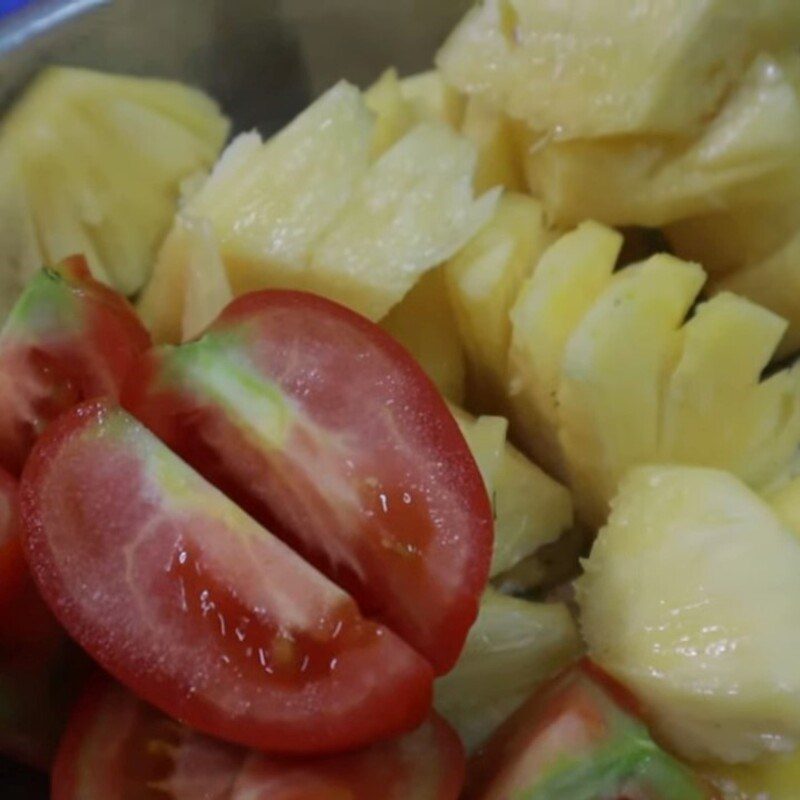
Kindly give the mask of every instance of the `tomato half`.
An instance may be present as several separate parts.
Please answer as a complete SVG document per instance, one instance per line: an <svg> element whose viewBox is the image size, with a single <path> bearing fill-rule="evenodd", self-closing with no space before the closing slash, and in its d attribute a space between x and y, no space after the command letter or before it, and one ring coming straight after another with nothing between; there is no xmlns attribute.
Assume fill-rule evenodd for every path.
<svg viewBox="0 0 800 800"><path fill-rule="evenodd" d="M149 346L149 337L132 308L123 297L92 279L84 258L76 257L65 261L55 268L43 270L34 277L11 312L0 334L0 465L17 476L36 438L53 418L78 401L102 395L118 397L120 385L133 360Z"/></svg>
<svg viewBox="0 0 800 800"><path fill-rule="evenodd" d="M17 483L15 479L0 467L0 618L10 611L15 599L22 590L27 579L27 567L22 550L19 534Z"/></svg>
<svg viewBox="0 0 800 800"><path fill-rule="evenodd" d="M191 731L144 704L120 686L104 680L94 685L77 707L60 746L52 778L52 800L268 800L456 800L464 781L464 755L458 738L442 719L434 716L415 731L400 738L350 754L302 760L276 758L238 748Z"/></svg>
<svg viewBox="0 0 800 800"><path fill-rule="evenodd" d="M302 292L262 291L235 299L200 340L182 346L159 348L146 355L123 392L123 404L180 455L339 584L350 590L364 612L380 619L427 658L439 674L448 671L458 658L487 580L492 546L493 515L480 473L454 419L436 389L411 357L379 327L336 303Z"/></svg>
<svg viewBox="0 0 800 800"><path fill-rule="evenodd" d="M352 748L414 728L425 718L430 708L432 672L427 662L391 631L363 617L352 599L216 490L124 411L100 400L78 406L50 426L33 450L24 471L20 490L25 552L41 592L67 631L106 669L148 701L198 729L257 749L287 753L331 752Z"/></svg>
<svg viewBox="0 0 800 800"><path fill-rule="evenodd" d="M636 703L626 690L587 660L564 673L529 699L497 732L472 762L466 798L470 800L514 800L525 797L540 800L585 800L590 797L611 800L709 800L713 796L709 788L686 767L658 747L651 738L643 722L633 715Z"/></svg>

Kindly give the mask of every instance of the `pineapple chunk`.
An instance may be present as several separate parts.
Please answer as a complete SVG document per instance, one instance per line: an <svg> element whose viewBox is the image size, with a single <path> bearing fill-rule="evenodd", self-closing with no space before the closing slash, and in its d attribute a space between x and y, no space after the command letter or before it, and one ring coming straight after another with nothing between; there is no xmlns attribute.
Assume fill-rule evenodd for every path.
<svg viewBox="0 0 800 800"><path fill-rule="evenodd" d="M472 185L476 156L471 144L439 123L420 123L374 164L348 204L312 249L305 286L354 308L372 319L380 319L403 297L423 273L450 257L490 218L497 200L497 192L488 192L477 200L473 199Z"/></svg>
<svg viewBox="0 0 800 800"><path fill-rule="evenodd" d="M555 131L559 137L572 139L625 134L687 134L697 129L732 87L753 55L762 50L790 49L800 37L800 6L793 0L756 0L746 3L732 3L727 0L647 0L635 4L627 0L555 2L548 0L485 0L466 15L437 56L437 63L447 80L463 92L478 97L535 128Z"/></svg>
<svg viewBox="0 0 800 800"><path fill-rule="evenodd" d="M517 142L518 134L515 123L500 112L475 97L468 99L461 129L462 133L477 146L478 158L475 179L475 188L478 193L499 185L514 191L524 191L526 186L520 150Z"/></svg>
<svg viewBox="0 0 800 800"><path fill-rule="evenodd" d="M483 416L475 418L463 410L452 407L454 415L479 467L494 508L495 522L494 548L490 574L494 576L507 571L548 544L558 539L574 522L571 496L565 487L550 477L506 441L507 421L500 417Z"/></svg>
<svg viewBox="0 0 800 800"><path fill-rule="evenodd" d="M505 193L500 199L494 215L485 227L446 265L445 272L456 318L469 361L473 394L480 398L480 405L494 409L502 408L505 391L508 354L511 336L509 312L523 282L531 272L551 237L545 225L542 205L531 197L515 193Z"/></svg>
<svg viewBox="0 0 800 800"><path fill-rule="evenodd" d="M757 495L729 473L702 468L665 466L641 468L631 472L620 488L607 526L601 531L577 587L583 632L591 655L606 670L629 686L646 706L659 734L676 750L690 758L747 761L771 750L784 750L800 744L800 594L797 577L800 572L800 542Z"/></svg>
<svg viewBox="0 0 800 800"><path fill-rule="evenodd" d="M466 360L445 286L442 270L437 268L426 274L380 324L406 347L448 400L457 403L463 402L465 392Z"/></svg>
<svg viewBox="0 0 800 800"><path fill-rule="evenodd" d="M647 462L658 453L661 402L668 371L674 361L680 341L679 328L705 278L700 267L666 255L658 255L618 272L572 334L566 347L558 399L561 424L559 434L581 518L596 526L605 520L608 502L622 477L631 466Z"/></svg>
<svg viewBox="0 0 800 800"><path fill-rule="evenodd" d="M795 353L800 349L800 224L797 231L786 244L764 259L723 277L714 284L714 289L718 291L729 291L743 295L764 306L789 321L790 325L777 352L779 358Z"/></svg>
<svg viewBox="0 0 800 800"><path fill-rule="evenodd" d="M763 493L765 498L779 517L796 535L800 538L800 476L795 476L784 482L779 482L777 486L771 487Z"/></svg>
<svg viewBox="0 0 800 800"><path fill-rule="evenodd" d="M342 81L321 97L284 129L262 145L255 133L238 138L225 153L202 190L187 205L187 213L208 218L213 224L235 293L271 286L305 289L303 270L314 244L355 194L368 169L373 122L358 89Z"/></svg>
<svg viewBox="0 0 800 800"><path fill-rule="evenodd" d="M435 684L435 707L458 731L468 751L473 751L485 741L497 726L519 707L536 688L579 656L581 646L575 625L566 607L561 604L534 603L505 596L489 588L483 597L477 620L470 633L459 661L449 674L438 679Z"/></svg>
<svg viewBox="0 0 800 800"><path fill-rule="evenodd" d="M795 75L800 55L793 54L779 59L764 55L753 61L742 82L715 117L693 138L628 137L560 142L535 137L524 158L525 171L532 190L541 195L552 221L569 226L589 217L610 225L638 225L658 227L678 220L745 203L759 202L800 159L800 101Z"/></svg>
<svg viewBox="0 0 800 800"><path fill-rule="evenodd" d="M719 790L722 800L797 800L798 787L800 786L800 750L792 753L782 753L763 756L753 763L736 765L730 765L717 762L697 765L697 770Z"/></svg>
<svg viewBox="0 0 800 800"><path fill-rule="evenodd" d="M729 294L721 294L700 306L682 330L681 355L670 377L663 405L661 453L663 459L686 464L712 464L728 469L752 486L761 487L775 479L790 461L800 441L800 369L783 370L761 382L761 376L785 330L785 322L770 312L740 297Z"/></svg>
<svg viewBox="0 0 800 800"><path fill-rule="evenodd" d="M558 240L544 253L533 275L522 288L510 314L512 329L509 357L510 397L513 410L515 431L528 450L553 474L566 479L567 472L558 437L559 420L558 397L564 353L571 334L608 284L622 245L622 237L613 230L588 222Z"/></svg>
<svg viewBox="0 0 800 800"><path fill-rule="evenodd" d="M441 74L436 70L429 71L406 77L400 81L402 94L410 106L417 121L441 121L455 130L460 129L464 114L465 100L459 92L445 82Z"/></svg>
<svg viewBox="0 0 800 800"><path fill-rule="evenodd" d="M212 165L227 135L228 124L214 103L202 93L173 82L108 75L71 68L49 68L38 78L4 121L0 142L0 161L13 160L18 172L15 190L4 184L0 192L13 205L13 194L18 193L17 208L24 213L25 225L2 243L12 264L20 251L28 253L31 221L42 260L51 264L75 253L84 253L94 276L126 294L134 294L147 279L158 244L168 229L175 210L180 183L186 176Z"/></svg>
<svg viewBox="0 0 800 800"><path fill-rule="evenodd" d="M374 113L376 118L371 147L371 156L375 158L380 156L406 134L416 122L414 111L403 95L396 70L392 68L385 71L378 80L364 94L364 102L368 109Z"/></svg>

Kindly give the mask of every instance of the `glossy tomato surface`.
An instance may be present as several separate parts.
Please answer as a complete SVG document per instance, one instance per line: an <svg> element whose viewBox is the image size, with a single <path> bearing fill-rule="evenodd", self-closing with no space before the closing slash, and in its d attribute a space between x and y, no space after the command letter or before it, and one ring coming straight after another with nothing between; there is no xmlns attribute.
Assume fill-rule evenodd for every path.
<svg viewBox="0 0 800 800"><path fill-rule="evenodd" d="M262 291L236 299L198 342L152 350L133 373L122 398L127 408L192 465L328 575L351 592L364 612L377 617L426 657L440 674L450 669L460 653L486 583L491 555L493 522L490 504L478 468L445 402L411 356L375 324L330 301L302 292Z"/></svg>
<svg viewBox="0 0 800 800"><path fill-rule="evenodd" d="M24 471L20 489L24 545L29 564L45 599L68 632L106 669L148 701L198 729L235 742L271 752L306 753L346 750L414 728L426 717L430 704L432 671L426 661L389 630L363 617L352 599L216 490L124 411L102 400L78 406L49 427L34 449Z"/></svg>
<svg viewBox="0 0 800 800"><path fill-rule="evenodd" d="M52 783L52 800L269 800L456 800L463 784L464 755L456 734L440 719L434 716L411 734L349 754L308 759L281 759L238 748L193 732L140 701L118 685L103 680L92 687L76 709L58 752Z"/></svg>
<svg viewBox="0 0 800 800"><path fill-rule="evenodd" d="M52 419L78 401L102 395L116 397L132 361L150 345L149 336L125 298L92 279L84 259L76 257L34 276L10 314L0 334L0 464L16 476L20 473L26 457L37 437Z"/></svg>

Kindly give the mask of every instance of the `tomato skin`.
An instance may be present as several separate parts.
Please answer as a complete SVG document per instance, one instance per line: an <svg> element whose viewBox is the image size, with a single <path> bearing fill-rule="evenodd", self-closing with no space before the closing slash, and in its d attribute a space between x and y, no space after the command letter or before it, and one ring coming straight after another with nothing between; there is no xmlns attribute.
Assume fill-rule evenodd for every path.
<svg viewBox="0 0 800 800"><path fill-rule="evenodd" d="M150 338L133 309L123 297L93 279L83 257L73 257L51 269L43 270L32 279L0 333L0 465L16 476L20 474L26 458L37 437L50 421L77 402L97 396L118 396L122 382L134 359L150 346Z"/></svg>
<svg viewBox="0 0 800 800"><path fill-rule="evenodd" d="M31 453L21 481L23 544L40 591L64 627L103 667L147 701L202 731L261 750L285 753L321 753L347 750L412 729L426 717L431 703L432 671L426 662L394 634L362 617L352 600L203 480L123 411L100 399L80 405L52 424Z"/></svg>
<svg viewBox="0 0 800 800"><path fill-rule="evenodd" d="M52 800L272 800L440 800L456 800L463 785L465 767L463 749L455 733L435 714L415 731L399 739L378 744L354 753L310 759L282 759L238 748L196 733L169 719L110 680L98 679L77 705L60 745L52 777Z"/></svg>
<svg viewBox="0 0 800 800"><path fill-rule="evenodd" d="M429 660L438 674L446 673L458 659L488 577L493 535L492 511L480 473L457 425L435 387L406 351L374 323L331 301L307 293L270 290L245 295L233 301L199 341L187 345L152 349L134 368L123 392L123 405L202 474L354 596L364 612L384 622ZM205 381L211 369L229 377L232 368L246 371L246 381L278 396L278 404L288 420L277 446L256 431L259 415L267 414L258 396L244 410Z"/></svg>

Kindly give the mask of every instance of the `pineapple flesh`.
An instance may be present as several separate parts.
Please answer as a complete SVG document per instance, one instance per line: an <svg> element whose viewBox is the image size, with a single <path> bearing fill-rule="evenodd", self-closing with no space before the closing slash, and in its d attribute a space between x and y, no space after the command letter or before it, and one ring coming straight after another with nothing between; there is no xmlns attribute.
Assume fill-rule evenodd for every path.
<svg viewBox="0 0 800 800"><path fill-rule="evenodd" d="M483 596L476 622L471 630L461 657L452 671L434 682L434 707L457 729L469 753L478 748L502 722L522 704L535 689L579 656L581 646L575 623L564 604L534 603L503 595L489 588Z"/></svg>
<svg viewBox="0 0 800 800"><path fill-rule="evenodd" d="M376 139L376 120L359 90L343 81L326 93L283 130L263 144L256 133L241 135L229 146L203 186L185 203L184 214L211 223L234 296L267 287L308 290L334 299L375 320L383 319L424 274L451 256L488 220L496 202L497 192L475 199L472 186L476 155L470 142L439 122L419 122L403 135L388 128ZM167 238L158 258L150 285L146 288L139 308L158 340L170 340L181 324L183 297L160 298L164 285L180 283L187 264L172 259L177 250ZM370 103L386 112L386 98L397 100L395 77L390 72L373 91Z"/></svg>
<svg viewBox="0 0 800 800"><path fill-rule="evenodd" d="M522 284L532 271L552 236L546 225L541 204L532 197L507 191L501 198L491 219L445 266L445 275L458 326L467 354L470 367L471 391L476 405L493 410L502 410L506 381L506 367L511 336L509 312Z"/></svg>
<svg viewBox="0 0 800 800"><path fill-rule="evenodd" d="M492 577L506 572L547 545L556 540L574 524L572 500L569 491L528 459L507 440L507 419L494 416L473 417L461 409L452 406L454 415L481 472L488 494L492 501L495 519L494 549L490 572Z"/></svg>
<svg viewBox="0 0 800 800"><path fill-rule="evenodd" d="M25 273L30 267L31 254L35 252L40 263L55 263L78 252L84 254L95 277L128 295L136 293L147 280L156 251L174 216L181 182L189 175L212 166L227 136L228 123L214 102L200 92L170 81L124 77L71 68L50 68L42 73L4 120L0 137L0 164L14 163L15 176L0 167L0 209L11 209L23 220L11 230L2 243L3 260Z"/></svg>
<svg viewBox="0 0 800 800"><path fill-rule="evenodd" d="M706 277L699 266L663 254L610 274L620 241L609 230L588 223L555 243L545 255L512 311L511 395L521 440L536 457L573 489L579 518L592 528L602 525L618 483L633 466L658 461L694 464L730 470L755 488L765 488L786 474L800 442L800 369L787 367L762 380L762 374L782 337L786 322L744 298L723 293L700 305L685 322ZM583 230L587 242L605 232L606 255L597 247L569 247Z"/></svg>
<svg viewBox="0 0 800 800"><path fill-rule="evenodd" d="M790 50L800 38L800 8L794 0L753 0L744 4L723 0L611 0L601 3L591 0L560 3L549 0L485 0L468 13L438 53L437 64L448 81L469 96L475 96L538 130L552 131L559 138L568 139L647 134L684 136L697 131L737 81L751 59L762 50Z"/></svg>
<svg viewBox="0 0 800 800"><path fill-rule="evenodd" d="M654 466L636 469L624 480L614 501L611 517L600 533L577 586L582 628L592 658L637 693L661 737L678 752L690 758L745 762L774 751L786 751L800 744L800 595L796 576L800 573L800 541L761 498L730 473L698 467Z"/></svg>

